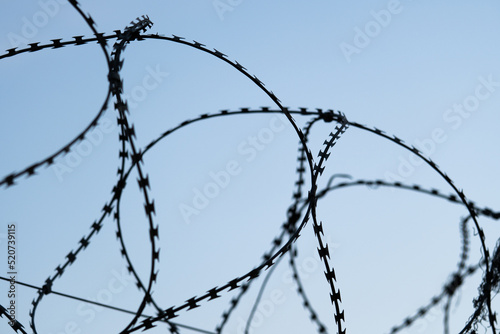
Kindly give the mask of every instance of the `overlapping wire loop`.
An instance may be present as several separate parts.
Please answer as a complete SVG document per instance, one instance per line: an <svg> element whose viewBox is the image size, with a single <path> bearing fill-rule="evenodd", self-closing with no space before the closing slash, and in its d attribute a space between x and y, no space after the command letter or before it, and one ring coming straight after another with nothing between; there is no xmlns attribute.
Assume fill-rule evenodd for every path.
<svg viewBox="0 0 500 334"><path fill-rule="evenodd" d="M53 285L78 258L99 232L108 216L116 221L116 235L125 264L143 295L142 300L128 323L123 325L122 334L151 329L161 323L166 324L170 333L180 333L182 326L172 320L182 311L187 311L200 307L202 301L208 302L218 298L229 291L237 290L238 294L232 298L218 325L212 333L223 333L228 320L234 312L244 295L253 285L257 276L266 275L244 332L249 333L249 325L262 292L274 270L286 254L297 287L297 291L310 318L315 323L318 333L346 333L342 300L328 246L324 239L324 228L328 223L319 221L316 212L318 201L333 191L353 186L386 187L417 192L462 205L467 209L469 215L461 221L462 247L458 266L440 291L428 303L388 331L396 333L410 326L445 299L445 333L448 333L448 318L450 301L462 284L479 269L483 269L483 276L477 297L474 302L475 310L463 327L460 333L475 333L479 324L489 326L492 333L496 333L496 313L491 304L492 295L500 290L500 252L498 244L491 255L486 245L484 232L476 218L481 215L499 220L500 213L488 208L481 207L468 200L464 194L442 170L415 147L408 145L398 137L387 135L384 131L351 121L341 112L330 110L300 108L296 110L284 107L281 102L257 77L252 75L240 64L216 49L209 49L197 41L189 41L177 36L168 37L157 34L146 34L153 24L146 15L139 18L122 31L116 30L112 35L98 32L94 21L89 14L85 14L76 0L68 0L92 31L95 37L74 36L72 40L53 39L49 44L32 43L25 49L9 49L0 58L13 57L22 53L61 48L71 45L84 45L91 42L98 42L103 51L108 69L108 93L100 109L92 121L72 140L44 159L31 164L19 172L13 172L1 179L0 183L8 192L24 176L33 177L41 168L52 165L55 160L68 153L98 125L112 98L120 131L120 163L111 198L103 206L101 215L90 226L90 232L81 238L74 250L69 251L64 260L41 286L29 286L37 290L29 315L31 320L29 326L33 333L37 333L37 311L46 295L57 292L53 290ZM287 211L287 220L283 223L279 234L272 240L271 247L263 254L261 262L253 265L252 269L222 285L214 287L201 296L191 296L182 305L165 307L153 298L152 291L157 279L160 258L159 223L155 221L155 203L150 194L150 182L143 159L150 149L176 131L197 122L234 115L247 115L252 114L284 114L299 139L299 150L296 186L292 202ZM127 45L135 41L146 39L159 40L181 44L202 51L223 61L245 76L266 93L276 106L257 109L244 108L233 111L226 110L185 120L180 124L167 130L160 136L142 148L138 147L134 126L130 121L127 101L123 97L123 82L121 71L125 59L123 55ZM404 148L424 161L450 185L454 194L445 194L435 189L427 189L419 185L409 185L381 180L356 180L333 183L334 179L351 177L347 175L333 175L324 189L318 189L318 180L323 174L327 160L335 154L334 146L351 126L385 139ZM144 209L147 217L150 240L150 269L148 278L141 277L135 268L123 237L120 210L121 197L133 170L139 175L137 181L144 200ZM297 247L295 243L310 220L316 238L318 255L323 264L326 281L329 286L329 297L333 307L331 311L334 325L328 330L331 321L319 318L318 314L308 297L295 262ZM331 124L331 131L315 159L308 145L309 136L315 124L322 122ZM480 263L467 264L470 238L467 225L472 223L478 234L482 249L482 259ZM25 325L15 320L11 327L16 333L29 333ZM309 121L302 130L291 116L307 117ZM143 314L147 306L153 306L157 312L153 317ZM9 315L5 307L0 304L0 316L5 315L5 321L9 321ZM108 41L114 41L111 52L108 51Z"/></svg>

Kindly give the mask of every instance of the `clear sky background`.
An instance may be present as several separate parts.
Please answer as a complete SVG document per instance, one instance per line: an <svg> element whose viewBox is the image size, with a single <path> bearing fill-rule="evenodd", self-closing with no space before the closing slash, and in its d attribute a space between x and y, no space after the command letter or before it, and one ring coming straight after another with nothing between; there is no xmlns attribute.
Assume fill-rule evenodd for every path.
<svg viewBox="0 0 500 334"><path fill-rule="evenodd" d="M148 15L155 25L147 32L181 36L219 50L257 76L287 106L341 110L349 120L376 127L421 147L477 205L499 210L499 190L500 58L500 6L497 2L367 1L346 2L324 1L201 0L183 1L80 1L82 9L92 15L100 32L111 33L141 15ZM162 141L144 159L156 208L155 223L160 225L160 267L153 297L166 309L240 276L257 265L284 223L294 188L298 138L284 116L258 114L211 119L185 127ZM459 222L467 213L462 206L404 190L361 187L337 190L318 202L318 217L323 223L342 297L347 333L385 333L440 292L459 260L460 243ZM84 235L110 198L116 179L119 145L115 111L110 107L90 144L55 160L54 167L40 169L35 177L19 179L15 187L0 189L0 275L7 275L6 225L17 223L18 280L40 287ZM97 43L18 55L0 60L0 174L2 178L52 154L76 136L98 112L107 92L107 65ZM199 114L276 105L247 78L217 58L189 47L165 41L148 40L129 44L124 54L123 80L139 148L146 145L165 131ZM350 174L353 179L390 179L449 192L453 190L428 167L409 157L409 152L385 140L351 126L334 147L319 184L321 188L334 173ZM100 233L52 289L134 311L142 299L120 255L115 222L107 217ZM4 2L0 17L0 50L92 33L78 13L63 0ZM130 319L129 315L49 294L37 308L38 333L118 333ZM276 270L262 299L267 308L261 308L251 333L312 333L316 331L299 299L285 261ZM309 223L298 242L298 264L308 296L330 333L336 332L329 291L317 253L312 227ZM125 240L133 261L144 281L148 276L150 247L147 222L134 174L129 181L121 205ZM177 322L213 332L235 291L192 311L180 313ZM222 171L235 162L239 171L198 214L182 215L181 206L192 206L196 194L212 181L211 174ZM451 332L458 332L472 312L472 302L481 278L480 272L469 279L452 301ZM241 302L226 326L225 333L238 333L249 314L261 277ZM443 333L442 304L403 333ZM37 291L18 286L17 319L29 329L29 309ZM315 125L309 142L315 156L335 124ZM491 253L500 232L495 220L479 217ZM273 128L272 139L250 154L250 139ZM471 229L470 265L478 262L481 256L478 238ZM6 305L9 285L1 281L0 304ZM0 333L11 331L5 320L0 318ZM164 333L167 328L162 324L149 332ZM310 118L295 116L300 127ZM180 333L196 333L184 328Z"/></svg>

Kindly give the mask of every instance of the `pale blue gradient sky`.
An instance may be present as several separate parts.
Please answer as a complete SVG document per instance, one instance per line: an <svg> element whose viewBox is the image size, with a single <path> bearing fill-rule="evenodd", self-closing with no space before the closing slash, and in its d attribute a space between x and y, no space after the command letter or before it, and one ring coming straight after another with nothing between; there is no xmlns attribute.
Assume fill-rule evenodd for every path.
<svg viewBox="0 0 500 334"><path fill-rule="evenodd" d="M155 24L148 32L181 36L219 50L244 66L278 96L285 106L342 110L349 120L384 129L411 144L431 139L434 130L441 129L442 138L429 155L477 205L499 209L498 152L500 115L500 46L499 4L495 1L442 3L402 0L388 22L362 47L355 44L356 33L375 23L374 13L391 7L391 1L334 2L330 1L233 1L233 10L218 15L212 1L111 1L81 1L82 8L96 20L98 30L107 33L123 28L139 15L147 14ZM161 266L154 297L166 309L245 273L258 263L282 224L294 189L298 139L289 124L249 162L238 148L273 122L273 115L247 115L213 119L188 126L164 140L145 157L144 170L150 175L151 194L157 204L155 222L160 225ZM318 218L323 222L342 296L348 333L385 333L435 295L457 264L460 245L459 220L467 211L459 206L410 192L356 188L337 191L318 203ZM47 156L73 138L95 116L107 92L107 67L97 43L24 54L0 61L0 132L1 178ZM51 168L42 168L36 177L21 179L15 187L0 190L1 238L10 222L18 223L19 280L41 286L99 215L116 180L119 144L114 109L102 116L107 120L89 154L70 166L64 157L55 161L72 170L62 174ZM122 75L136 132L141 148L167 129L201 114L243 107L276 106L253 83L219 59L191 48L163 41L132 42L125 51ZM122 273L126 263L120 257L114 222L107 218L102 231L64 276L54 283L54 290L97 300L112 290L110 304L135 311L141 297L130 278ZM53 39L92 34L70 4L58 4L43 23L46 1L8 2L0 13L0 50L11 49L13 38L44 44ZM355 178L374 179L397 173L410 154L385 140L350 127L333 149L320 185L334 173L349 173ZM40 334L118 332L130 316L50 295L41 302L36 320ZM286 263L280 264L263 299L271 301L271 291L281 291L284 296L253 333L310 333L316 331L294 290ZM305 289L330 333L335 329L328 288L317 255L312 228L309 224L300 239L298 264L303 269ZM125 235L135 266L145 279L149 270L149 238L142 200L132 175L122 201ZM210 182L210 173L223 170L229 161L238 161L241 171L188 225L179 211L180 204L191 204L195 191ZM179 315L178 322L213 331L234 294L229 293L220 299ZM452 332L457 332L468 318L480 278L477 274L463 287L452 309ZM416 166L402 181L452 191L428 166ZM475 95L479 84L481 93L491 93L460 123L447 110ZM237 333L256 295L255 285L227 324L226 333ZM435 312L404 333L442 333L441 306ZM18 318L26 327L34 290L19 287ZM315 126L309 143L315 156L333 124ZM494 221L480 218L491 251L500 232ZM480 259L479 239L471 235L471 263ZM340 46L344 43L357 47L359 52L346 58ZM0 304L7 302L7 283L0 282ZM0 333L10 331L4 320L0 321ZM303 126L307 119L297 116L298 123ZM144 80L156 87L145 90ZM165 332L164 325L149 332ZM26 30L37 21L36 31ZM490 77L493 85L481 84ZM140 89L148 94L138 99Z"/></svg>

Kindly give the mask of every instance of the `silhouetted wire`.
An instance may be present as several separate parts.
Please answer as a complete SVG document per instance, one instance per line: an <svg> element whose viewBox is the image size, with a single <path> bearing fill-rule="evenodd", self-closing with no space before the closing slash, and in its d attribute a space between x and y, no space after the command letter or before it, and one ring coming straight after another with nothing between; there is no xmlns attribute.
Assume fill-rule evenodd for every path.
<svg viewBox="0 0 500 334"><path fill-rule="evenodd" d="M451 296L448 296L445 304L443 309L444 311L443 325L444 327L444 334L449 334L449 326L450 308L451 300L452 300Z"/></svg>
<svg viewBox="0 0 500 334"><path fill-rule="evenodd" d="M52 290L51 292L52 294L71 299L76 300L87 303L117 311L134 315L136 314L136 312L117 307L95 301L90 300L79 297L72 295ZM216 333L198 328L180 323L172 322L173 325L202 333L211 334L216 334ZM16 285L17 284L34 289L38 290L42 290L44 288L30 284L20 281L16 281ZM0 276L0 280L9 281L11 279L5 277ZM141 315L142 318L150 317L147 315Z"/></svg>
<svg viewBox="0 0 500 334"><path fill-rule="evenodd" d="M296 208L302 196L300 189L304 182L303 175L305 171L304 162L306 160L304 148L300 141L299 146L299 155L298 159L299 165L297 169L298 175L298 180L296 183L298 190L293 194L294 202L288 210L288 221L282 225L283 230L273 243L273 247L278 247L287 231L291 236L296 228L295 224L297 223L299 216L296 215ZM245 289L241 289L240 294L231 300L231 308L222 314L222 322L216 327L216 331L220 333L231 314L235 309L243 295L248 291L253 281L249 281ZM259 291L259 296L254 303L252 309L251 313L247 321L245 332L248 332L251 321L259 304L261 298L260 298L275 267L277 266L281 259L281 256L274 267L273 266L266 276L266 278ZM307 143L309 133L311 128L314 123L322 119L322 117L317 117L310 121L309 121L303 130L304 137ZM263 258L266 260L269 256L268 254L273 252L273 248L272 250L264 254ZM287 253L292 257L295 252L292 244L292 250ZM295 265L292 258L290 263L294 270L296 271ZM293 275L295 280L300 280L297 274ZM313 308L306 303L305 303L306 307ZM303 298L307 301L307 297L304 294ZM312 317L313 321L318 319ZM297 283L301 286L300 281ZM313 309L312 312L314 314Z"/></svg>
<svg viewBox="0 0 500 334"><path fill-rule="evenodd" d="M53 164L55 158L67 153L79 142L83 141L85 137L93 128L97 126L99 120L106 110L111 94L111 89L109 88L102 106L97 114L87 127L78 135L72 140L54 153L40 161L32 164L24 169L20 172L13 172L3 178L0 182L0 186L5 185L8 187L14 185L15 180L21 176L26 175L29 177L35 175L38 168L44 165L49 166ZM103 36L103 34L99 34L92 28L96 34L96 38L90 38L85 41L81 41L83 36L74 37L76 41L72 41L61 43L61 39L53 40L53 43L43 46L38 46L39 43L32 43L30 48L27 48L16 52L15 48L8 50L8 53L0 57L0 59L10 56L16 55L25 52L32 52L44 49L49 47L58 48L68 45L81 45L91 41L97 41L103 49L105 54L107 63L109 64L109 56L106 50L106 39L117 37L117 34L113 35Z"/></svg>
<svg viewBox="0 0 500 334"><path fill-rule="evenodd" d="M251 324L256 312L263 294L271 276L274 271L278 266L279 262L283 259L283 257L279 257L276 261L275 265L270 268L266 274L264 279L262 283L257 296L254 302L250 313L247 320L244 331L244 334L248 334Z"/></svg>
<svg viewBox="0 0 500 334"><path fill-rule="evenodd" d="M304 165L305 157L305 152L303 146L299 144L299 155L297 159L298 163L297 171L298 175L298 180L295 182L297 189L292 197L294 201L288 211L289 218L287 230L290 235L294 233L296 228L296 225L300 217L300 212L297 212L297 208L302 198L302 194L301 189L304 183L303 175L305 171ZM302 298L304 307L309 311L311 320L317 324L319 333L326 333L326 327L318 317L306 294L305 290L302 284L301 279L294 260L297 255L298 250L296 245L292 245L292 249L289 253L289 264L293 273L293 278L297 285L297 293ZM317 121L322 120L326 122L331 122L334 117L325 117L325 114L320 114L319 116L309 121L305 126L303 131L306 139L308 140L309 135L312 128Z"/></svg>
<svg viewBox="0 0 500 334"><path fill-rule="evenodd" d="M488 319L493 333L496 333L495 326L495 315L491 307L491 283L492 275L489 258L489 252L486 243L484 232L478 222L473 207L468 202L463 191L458 189L447 175L430 159L426 157L414 146L411 147L407 145L400 139L396 137L392 138L384 133L383 131L376 128L372 129L361 124L357 123L350 123L350 125L367 130L380 136L388 139L394 142L412 152L424 161L441 176L456 193L467 208L477 230L485 263L484 288L484 299L488 312ZM464 328L464 330L469 330L474 320L478 316L480 312L475 312L472 317L470 322L468 322ZM480 303L477 305L482 305L485 303Z"/></svg>
<svg viewBox="0 0 500 334"><path fill-rule="evenodd" d="M368 182L368 184L369 184L369 183ZM415 190L415 189L414 188L414 190ZM432 193L433 193L433 192L432 191Z"/></svg>
<svg viewBox="0 0 500 334"><path fill-rule="evenodd" d="M52 289L52 285L53 281L63 274L64 268L75 260L75 258L71 251L68 255L68 262L65 263L61 269L58 265L56 275L46 279L45 284L42 290L38 290L38 297L32 301L32 308L30 311L30 316L31 318L30 325L34 333L37 334L35 317L37 308L43 297L45 295L50 293ZM111 68L111 62L106 47L106 42L95 28L95 23L91 16L86 14L79 8L79 3L75 0L69 0L70 3L86 22L95 35L100 45L105 57L106 62L109 68ZM110 86L106 97L96 119L98 119L103 112L107 108L107 104L112 90ZM81 244L78 250L80 250L88 245L88 241L85 239L81 239ZM90 232L92 236L94 231Z"/></svg>
<svg viewBox="0 0 500 334"><path fill-rule="evenodd" d="M38 306L44 295L51 293L63 295L52 290L52 284L89 244L92 237L98 233L105 217L110 215L115 208L113 217L117 223L116 235L119 240L121 253L127 263L127 267L144 296L136 312L109 306L102 306L135 315L120 333L126 333L153 328L158 321L168 323L170 332L177 333L177 327L203 331L189 326L169 322L179 311L197 308L202 300L210 301L219 297L221 292L240 289L240 295L231 300L232 307L223 314L223 320L215 332L220 333L229 316L253 280L269 268L251 312L245 331L247 333L254 313L269 279L283 256L288 253L298 291L311 315L311 319L318 324L320 334L326 330L317 317L305 294L293 258L297 251L295 243L310 217L318 245L318 254L325 267L325 275L331 291L330 298L334 308L334 317L338 333L343 334L344 311L340 307L340 291L336 286L335 272L329 261L330 256L328 246L323 240L323 224L317 220L316 212L317 200L324 197L330 191L351 185L388 186L417 191L465 205L470 214L462 223L462 247L458 268L440 294L434 297L428 305L421 308L417 314L406 318L402 325L393 328L392 333L408 326L446 297L447 301L444 313L445 332L448 332L449 306L452 297L466 277L473 274L479 265L467 267L468 247L467 220L472 219L479 236L485 269L478 296L474 301L475 310L460 333L474 332L480 322L487 317L491 330L495 333L495 314L491 306L491 292L500 290L500 253L498 243L491 259L486 245L484 233L475 216L484 215L499 220L500 214L488 208L477 208L474 203L467 200L462 190L457 189L451 179L431 160L425 157L417 148L408 146L398 137L390 137L381 130L350 121L341 113L319 109L312 111L302 108L294 111L282 106L278 98L255 76L250 75L239 62L229 60L226 55L215 49L212 51L197 41L189 42L177 36L144 35L140 33L153 24L144 16L122 31L117 30L113 36L97 32L94 21L89 14L85 14L76 0L69 0L91 29L96 37L75 36L73 41L52 40L52 44L31 43L29 48L19 50L9 49L0 59L28 52L34 52L51 47L56 49L70 45L82 45L96 40L103 50L109 69L108 78L109 82L108 93L101 108L90 124L74 139L45 159L30 165L20 172L13 172L0 181L0 185L12 186L21 175L33 176L39 167L52 165L54 159L71 150L78 141L82 141L90 130L96 126L107 106L111 94L115 96L120 130L119 138L121 145L119 175L111 200L104 205L101 217L92 224L90 233L81 239L77 249L69 252L64 263L58 266L53 277L49 276L41 288L30 286L37 289L38 297L34 299L30 313L32 331L36 334L35 315ZM148 176L143 173L141 166L143 155L158 142L176 130L195 122L215 117L245 114L249 113L280 113L286 116L300 140L297 190L293 197L295 201L288 210L288 219L278 236L274 240L271 250L264 254L262 263L242 276L233 279L221 287L214 287L200 297L192 297L180 306L163 309L154 301L151 291L159 273L154 268L159 261L159 250L155 242L159 239L158 226L153 223L154 201L149 199L148 190L150 186ZM129 124L127 117L128 110L127 103L121 97L123 83L119 74L123 63L119 56L131 40L155 39L183 44L208 53L229 64L251 80L272 99L279 109L275 110L265 107L255 110L245 108L232 112L224 110L217 114L204 114L197 118L185 121L178 126L165 132L142 150L136 148L133 124ZM326 162L335 143L349 126L370 132L389 140L410 151L424 161L452 187L456 195L443 195L435 189L426 190L417 185L407 186L397 182L371 181L359 180L349 183L331 184L335 175L330 178L325 189L318 192L317 181L324 171ZM151 267L147 288L140 278L128 255L120 226L120 201L128 176L133 169L137 170L139 187L142 191L145 202L144 207L148 218L151 249ZM319 160L316 164L307 143L312 125L320 119L338 124L325 142L318 155ZM316 117L308 122L304 130L299 129L291 114ZM306 160L309 168L311 183L307 197L302 198ZM158 313L155 317L142 315L147 304L153 304ZM116 39L110 56L106 48L106 42L111 39ZM16 321L12 326L13 330L25 333L22 325ZM4 307L0 305L0 317L4 314L10 319ZM140 325L136 324L139 318L145 318ZM127 169L126 159L131 159ZM288 240L282 241L288 232Z"/></svg>
<svg viewBox="0 0 500 334"><path fill-rule="evenodd" d="M405 319L401 325L392 327L391 334L395 333L409 326L414 323L416 319L425 315L431 308L435 306L445 297L451 299L459 286L464 282L464 278L474 273L479 267L478 265L470 267L464 272L468 255L468 249L469 241L467 227L467 222L471 217L470 215L461 220L461 225L462 247L457 271L453 273L451 281L445 285L440 295L433 297L431 302L426 306L419 309L418 313ZM423 193L429 195L443 198L453 202L463 204L456 199L453 195L444 195L435 189L428 190L416 185L411 186L403 184L399 182L386 182L382 180L366 181L368 180L359 180L332 185L333 179L339 175L333 175L330 179L326 187L318 192L318 199L320 199L333 190L343 188L343 187L364 185L367 186L384 186L400 188ZM499 219L500 215L487 208L476 208L473 203L469 202L478 214L488 216L494 219ZM444 322L447 325L448 314L449 308L445 308Z"/></svg>
<svg viewBox="0 0 500 334"><path fill-rule="evenodd" d="M130 322L122 331L123 332L127 330L136 324L146 305L152 303L151 291L153 284L157 279L156 262L159 262L159 249L156 248L156 240L159 239L158 226L154 226L153 215L155 212L154 201L149 199L148 188L150 187L147 175L144 175L141 165L143 155L139 155L134 142L135 133L133 125L129 125L126 113L128 110L127 102L121 99L123 83L119 73L123 65L123 60L120 60L120 55L124 51L127 44L136 39L139 32L151 27L152 23L146 16L141 19L138 19L137 23L131 22L132 26L125 29L123 34L118 39L113 47L112 56L112 70L110 70L109 81L116 100L115 109L119 112L118 120L121 130L121 134L118 139L123 143L121 155L124 161L129 155L128 151L123 149L128 141L130 151L130 157L133 162L136 162L135 167L139 177L138 179L139 187L142 191L145 202L144 206L146 215L148 217L151 246L151 266L147 289L143 286L144 296L135 316ZM155 326L148 323L149 316L143 322L147 328L151 328ZM122 166L118 172L121 181L123 181L123 174L124 170ZM120 202L122 191L117 191L117 204ZM119 216L118 209L114 217L118 222ZM176 333L176 328L171 326L169 331Z"/></svg>
<svg viewBox="0 0 500 334"><path fill-rule="evenodd" d="M460 333L460 334L469 332L474 333L480 322L485 315L483 315L484 311L484 304L487 303L487 298L491 293L492 287L497 294L500 287L500 239L498 239L494 250L491 262L492 271L491 273L485 272L483 276L482 281L478 289L479 295L472 301L475 308L475 311L466 324ZM494 328L492 325L492 331Z"/></svg>
<svg viewBox="0 0 500 334"><path fill-rule="evenodd" d="M290 120L305 147L307 147L303 136L299 129L296 126L293 120L287 110L281 106L279 100L275 97L273 93L264 88L262 84L255 76L253 77L246 73L243 67L236 62L233 63L225 59L225 55L216 50L214 52L203 48L202 44L196 42L194 43L184 42L181 37L174 36L173 41L178 42L199 48L216 56L226 61L242 72L255 82L258 86L266 92L280 108ZM312 189L309 196L314 197L315 187L315 181L318 175L312 172L313 168L310 168L312 180ZM144 323L145 327L151 326L155 319L146 319L149 321ZM308 150L307 155L310 167L312 167L312 156ZM171 40L171 38L163 38L160 36L141 36L141 38L148 37ZM286 251L289 249L289 245L293 240L289 240L289 242L281 249ZM196 298L191 298L191 308L197 303ZM315 222L315 208L312 206L311 214ZM306 214L301 228L304 226L307 219L308 214ZM337 138L332 136L331 143ZM189 305L180 306L180 309L184 308ZM143 325L136 327L136 329L142 328ZM336 319L336 320L340 327L340 322ZM325 159L322 156L320 160ZM342 314L339 319L343 318ZM336 311L338 311L338 307L336 307ZM277 256L278 252L274 255ZM315 166L316 169L319 166ZM270 259L272 262L273 258ZM260 271L259 267L257 270Z"/></svg>
<svg viewBox="0 0 500 334"><path fill-rule="evenodd" d="M447 200L451 202L463 205L463 204L455 195L451 194L447 195L442 193L436 189L429 189L419 185L410 185L399 182L390 182L383 180L375 179L377 180L369 180L359 179L349 182L343 182L333 185L332 184L335 177L347 177L352 178L352 176L345 174L335 174L330 179L326 187L318 192L317 198L323 197L328 193L334 190L346 187L358 186L377 187L390 187L408 190L429 195ZM475 210L476 214L485 216L496 220L500 219L500 212L493 211L492 209L486 207L482 208L476 206L475 202L469 201L469 205ZM469 220L470 216L466 219Z"/></svg>

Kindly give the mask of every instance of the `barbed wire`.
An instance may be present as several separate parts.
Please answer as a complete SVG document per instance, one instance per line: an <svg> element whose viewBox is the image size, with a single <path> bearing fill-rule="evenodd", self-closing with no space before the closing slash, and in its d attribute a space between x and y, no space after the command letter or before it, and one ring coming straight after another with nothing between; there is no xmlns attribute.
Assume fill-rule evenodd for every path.
<svg viewBox="0 0 500 334"><path fill-rule="evenodd" d="M479 324L489 326L492 333L496 334L496 313L491 304L492 294L500 291L500 259L499 240L491 257L486 244L486 236L477 219L478 215L500 220L500 212L480 206L469 200L444 171L416 147L408 145L400 138L388 135L382 130L349 120L344 113L338 111L306 108L292 109L284 106L274 93L239 63L216 49L209 49L203 44L174 35L169 37L158 34L144 34L153 24L146 15L139 18L124 29L108 34L97 31L97 26L90 14L85 14L77 0L68 0L92 31L95 37L74 36L73 40L53 39L48 44L34 43L23 49L12 48L0 55L0 60L22 54L61 49L69 45L81 47L96 41L103 51L108 69L108 91L100 109L91 121L74 138L50 155L2 178L0 184L8 191L20 182L21 176L34 177L42 167L51 166L58 159L72 151L78 143L82 142L99 123L112 97L119 127L120 161L111 198L104 204L101 215L90 224L90 232L79 240L75 249L70 251L42 285L25 282L16 282L37 291L29 312L30 326L33 333L37 333L37 311L46 295L53 294L105 307L132 315L128 323L124 324L119 334L150 330L159 323L167 324L170 333L180 333L183 328L205 333L223 333L228 320L261 274L266 274L246 323L245 334L249 333L249 327L267 284L284 256L288 256L297 292L311 321L316 324L318 333L328 333L327 321L320 319L306 293L306 287L300 277L295 259L299 249L296 243L310 219L317 247L318 259L323 264L326 281L329 287L328 297L333 305L331 311L336 334L346 334L345 318L335 268L332 264L329 247L324 238L324 226L335 223L319 221L316 210L319 202L335 191L354 186L365 186L375 189L386 187L414 192L462 205L469 213L460 223L461 249L457 268L444 283L442 290L421 307L388 332L393 334L409 327L446 299L443 320L445 334L449 333L450 304L453 297L466 280L479 269L483 269L483 275L474 304L474 310L460 333L475 333ZM291 204L286 213L286 220L272 241L269 250L263 254L260 263L250 265L247 272L209 290L200 296L192 296L179 306L163 305L154 299L152 291L157 279L160 256L159 224L154 221L155 203L150 194L151 183L145 169L144 156L159 143L175 132L196 123L213 119L254 114L283 114L299 139L299 154L297 160L297 178ZM224 110L211 114L206 113L195 118L185 119L178 125L167 130L142 148L138 146L134 125L129 119L129 107L123 96L122 68L125 60L124 53L128 44L145 40L154 40L181 44L206 53L228 64L248 79L271 99L278 108L264 107L256 109ZM335 156L334 146L351 126L384 139L407 150L426 163L450 186L454 193L447 195L437 189L382 180L355 180L333 184L334 179L341 177L353 178L345 173L332 175L324 188L317 189L328 159ZM116 236L125 266L143 296L135 312L52 290L53 285L90 245L103 226L105 218L110 216L116 221ZM123 238L120 203L132 170L138 174L137 180L144 202L151 251L149 277L145 279L141 278ZM239 294L230 300L229 308L221 314L221 320L213 332L172 321L182 311L188 311L202 306L200 302L214 300L236 289ZM308 142L313 126L321 122L329 126L333 123L315 162ZM482 259L477 263L468 264L470 241L467 225L469 221L473 223L481 245ZM0 305L0 318L5 319L16 333L27 333L23 324L11 318L5 306ZM305 126L302 130L292 115L308 118ZM145 315L146 307L152 305L156 311L156 315ZM114 41L111 53L107 48L108 41ZM307 182L306 173L311 177Z"/></svg>

